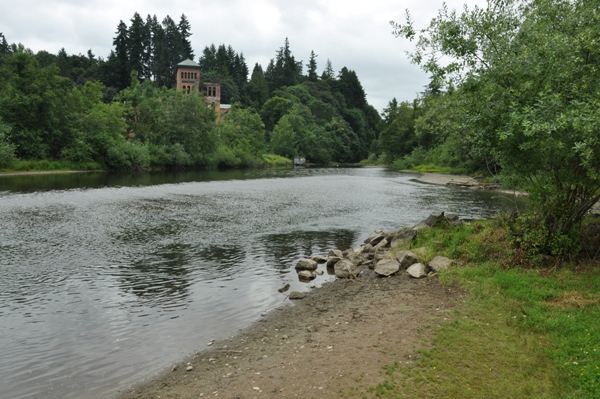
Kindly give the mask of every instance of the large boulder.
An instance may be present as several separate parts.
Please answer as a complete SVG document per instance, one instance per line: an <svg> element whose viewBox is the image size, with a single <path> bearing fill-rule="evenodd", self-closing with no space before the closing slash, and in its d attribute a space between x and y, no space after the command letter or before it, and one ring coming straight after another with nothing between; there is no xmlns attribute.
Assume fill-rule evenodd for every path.
<svg viewBox="0 0 600 399"><path fill-rule="evenodd" d="M391 248L398 248L398 246L407 247L414 239L416 237L417 231L413 229L407 228L403 228L396 233L393 237L391 241Z"/></svg>
<svg viewBox="0 0 600 399"><path fill-rule="evenodd" d="M440 226L449 224L444 215L444 212L440 212L438 213L432 213L429 217L413 227L413 230L418 230L429 227Z"/></svg>
<svg viewBox="0 0 600 399"><path fill-rule="evenodd" d="M316 261L311 259L300 259L294 268L298 271L307 270L312 271L317 269L318 265Z"/></svg>
<svg viewBox="0 0 600 399"><path fill-rule="evenodd" d="M356 278L360 272L358 268L354 263L346 259L342 259L336 263L335 262L334 269L335 275L339 278Z"/></svg>
<svg viewBox="0 0 600 399"><path fill-rule="evenodd" d="M410 251L403 250L396 253L396 258L399 263L399 264L402 269L406 269L413 265L414 264L419 262L417 255Z"/></svg>
<svg viewBox="0 0 600 399"><path fill-rule="evenodd" d="M424 264L420 263L416 263L408 268L407 272L411 277L418 278L422 278L427 276L427 268Z"/></svg>
<svg viewBox="0 0 600 399"><path fill-rule="evenodd" d="M431 269L435 272L441 272L447 270L449 266L451 266L454 262L454 261L446 257L440 256L436 256L435 258L431 260L428 264Z"/></svg>
<svg viewBox="0 0 600 399"><path fill-rule="evenodd" d="M393 259L384 259L378 262L377 263L374 269L375 273L379 275L387 277L394 274L400 270L400 263Z"/></svg>

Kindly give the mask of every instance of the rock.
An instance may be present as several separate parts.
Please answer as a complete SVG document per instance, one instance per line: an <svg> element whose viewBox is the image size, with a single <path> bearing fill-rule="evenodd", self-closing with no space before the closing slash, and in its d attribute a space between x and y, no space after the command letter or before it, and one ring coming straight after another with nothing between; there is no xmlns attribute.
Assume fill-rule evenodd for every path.
<svg viewBox="0 0 600 399"><path fill-rule="evenodd" d="M343 258L343 252L340 250L334 249L329 251L328 256L329 258L334 257Z"/></svg>
<svg viewBox="0 0 600 399"><path fill-rule="evenodd" d="M302 293L294 291L292 291L289 295L289 299L292 300L298 300L303 299L306 297L306 293Z"/></svg>
<svg viewBox="0 0 600 399"><path fill-rule="evenodd" d="M380 234L370 239L367 243L373 246L374 247L378 245L379 243L385 239L385 235L384 234Z"/></svg>
<svg viewBox="0 0 600 399"><path fill-rule="evenodd" d="M328 268L332 267L338 262L342 259L342 257L332 256L330 256L327 261L326 267L327 266Z"/></svg>
<svg viewBox="0 0 600 399"><path fill-rule="evenodd" d="M416 230L407 228L405 228L398 231L394 236L391 241L391 248L398 248L398 246L407 247L409 246L416 236L417 232Z"/></svg>
<svg viewBox="0 0 600 399"><path fill-rule="evenodd" d="M362 266L365 266L369 268L370 269L374 269L376 262L373 258L372 260L364 261L362 264Z"/></svg>
<svg viewBox="0 0 600 399"><path fill-rule="evenodd" d="M448 222L454 227L458 227L462 225L462 221L460 220L458 215L454 214L446 214L445 217Z"/></svg>
<svg viewBox="0 0 600 399"><path fill-rule="evenodd" d="M375 273L382 276L386 277L396 273L400 268L400 263L393 259L383 259L377 263L374 269Z"/></svg>
<svg viewBox="0 0 600 399"><path fill-rule="evenodd" d="M448 269L448 267L454 263L454 261L446 257L438 256L437 256L428 263L429 267L435 272L439 272L444 271Z"/></svg>
<svg viewBox="0 0 600 399"><path fill-rule="evenodd" d="M432 213L429 217L413 227L413 230L419 230L424 228L437 226L447 222L446 218L444 216L444 212L441 212L437 213Z"/></svg>
<svg viewBox="0 0 600 399"><path fill-rule="evenodd" d="M401 268L406 269L413 265L414 264L419 262L417 255L410 251L403 250L396 253L396 258L399 263Z"/></svg>
<svg viewBox="0 0 600 399"><path fill-rule="evenodd" d="M323 256L319 255L313 255L310 259L318 263L319 264L325 263L327 262L327 258Z"/></svg>
<svg viewBox="0 0 600 399"><path fill-rule="evenodd" d="M407 269L407 273L411 276L415 278L422 278L427 276L427 272L426 267L423 263L418 263L411 266Z"/></svg>
<svg viewBox="0 0 600 399"><path fill-rule="evenodd" d="M193 370L193 366L189 365L191 366L187 366L186 369L186 371L192 371Z"/></svg>
<svg viewBox="0 0 600 399"><path fill-rule="evenodd" d="M358 248L360 249L350 249L344 252L344 257L349 260L350 260L356 264L356 263L360 263L361 259L359 257L362 252L362 248Z"/></svg>
<svg viewBox="0 0 600 399"><path fill-rule="evenodd" d="M289 291L290 285L291 284L287 283L285 285L278 289L278 292L282 293L287 291L288 289Z"/></svg>
<svg viewBox="0 0 600 399"><path fill-rule="evenodd" d="M298 271L303 270L308 270L312 271L317 269L318 265L317 262L311 259L300 259L294 268Z"/></svg>
<svg viewBox="0 0 600 399"><path fill-rule="evenodd" d="M374 247L370 244L366 244L363 248L363 253L370 253L374 252Z"/></svg>
<svg viewBox="0 0 600 399"><path fill-rule="evenodd" d="M356 278L360 272L360 271L354 263L346 259L339 260L334 266L334 270L335 274L338 278Z"/></svg>
<svg viewBox="0 0 600 399"><path fill-rule="evenodd" d="M384 239L379 242L374 248L374 249L376 252L381 250L389 246L388 244L389 244L388 240L384 238Z"/></svg>
<svg viewBox="0 0 600 399"><path fill-rule="evenodd" d="M318 268L313 272L317 275L322 275L324 274L324 270L323 270L319 268Z"/></svg>
<svg viewBox="0 0 600 399"><path fill-rule="evenodd" d="M312 280L316 278L316 274L313 272L309 270L303 270L298 272L298 276L300 280Z"/></svg>

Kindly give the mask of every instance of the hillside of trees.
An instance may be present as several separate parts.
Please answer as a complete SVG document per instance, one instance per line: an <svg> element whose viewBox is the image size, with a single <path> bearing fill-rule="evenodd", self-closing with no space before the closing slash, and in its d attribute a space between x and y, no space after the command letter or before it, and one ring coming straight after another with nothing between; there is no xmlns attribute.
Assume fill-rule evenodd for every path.
<svg viewBox="0 0 600 399"><path fill-rule="evenodd" d="M45 51L33 52L21 44L10 44L0 32L0 167L9 168L22 161L51 160L82 168L105 168L117 170L145 170L151 168L190 167L245 167L263 165L262 154L271 153L287 157L302 156L314 163L339 162L358 162L377 150L381 116L367 101L365 92L355 72L344 66L336 75L329 59L318 73L317 55L312 52L306 65L294 56L287 38L266 67L256 64L250 73L243 54L224 44L206 46L197 58L190 44L191 26L184 14L177 22L167 15L160 23L156 16L142 17L136 12L128 24L122 21L116 27L112 50L106 59L95 56L91 49L84 55L69 55L63 47L56 55ZM202 81L222 84L221 102L233 106L223 121L217 122L215 112L205 105L201 95L185 95L175 90L177 63L190 58L200 63Z"/></svg>

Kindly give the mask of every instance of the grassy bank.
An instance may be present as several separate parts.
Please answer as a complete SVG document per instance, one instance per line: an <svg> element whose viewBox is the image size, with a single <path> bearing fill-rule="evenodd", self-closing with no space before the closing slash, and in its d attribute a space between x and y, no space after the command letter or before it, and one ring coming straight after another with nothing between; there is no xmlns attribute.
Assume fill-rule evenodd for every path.
<svg viewBox="0 0 600 399"><path fill-rule="evenodd" d="M407 398L600 398L600 269L598 260L582 259L567 264L546 266L527 265L509 243L499 221L474 222L458 228L438 228L420 232L417 240L410 247L428 247L427 258L442 254L458 260L459 265L439 276L445 284L464 287L470 294L461 310L449 314L444 325L435 332L433 340L426 345L429 349L419 352L418 362L407 364L402 359L381 369L386 381L362 393L363 397Z"/></svg>
<svg viewBox="0 0 600 399"><path fill-rule="evenodd" d="M104 169L102 165L94 162L76 163L57 160L16 160L3 167L0 167L0 173L21 172L56 171L64 171L75 170L84 171Z"/></svg>

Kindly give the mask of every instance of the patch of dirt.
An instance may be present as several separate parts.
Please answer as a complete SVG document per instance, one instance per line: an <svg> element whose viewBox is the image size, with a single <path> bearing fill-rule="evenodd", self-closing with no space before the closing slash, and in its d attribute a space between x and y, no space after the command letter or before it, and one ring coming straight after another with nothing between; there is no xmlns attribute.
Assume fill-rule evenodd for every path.
<svg viewBox="0 0 600 399"><path fill-rule="evenodd" d="M416 280L404 273L386 278L377 278L372 270L365 270L357 280L337 280L314 289L303 299L275 310L235 337L218 342L160 375L122 392L119 399L220 397L231 399L262 398L335 398L363 392L385 380L385 368L397 362L400 368L417 360L417 349L426 348L433 329L446 320L453 320L453 312L464 292L456 288L441 285L435 277Z"/></svg>

